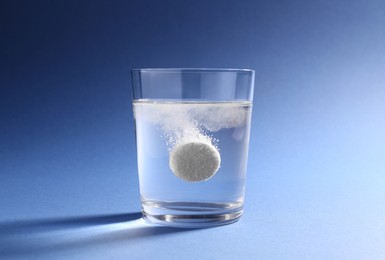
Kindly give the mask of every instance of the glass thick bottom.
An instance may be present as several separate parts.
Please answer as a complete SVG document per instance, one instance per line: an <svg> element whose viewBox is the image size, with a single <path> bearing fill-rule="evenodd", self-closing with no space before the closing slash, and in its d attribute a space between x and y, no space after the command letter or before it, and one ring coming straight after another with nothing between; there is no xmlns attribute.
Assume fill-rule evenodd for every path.
<svg viewBox="0 0 385 260"><path fill-rule="evenodd" d="M148 201L142 201L142 208L143 218L149 222L173 227L188 228L206 228L230 224L239 220L243 212L243 203L211 203L189 202L170 202Z"/></svg>

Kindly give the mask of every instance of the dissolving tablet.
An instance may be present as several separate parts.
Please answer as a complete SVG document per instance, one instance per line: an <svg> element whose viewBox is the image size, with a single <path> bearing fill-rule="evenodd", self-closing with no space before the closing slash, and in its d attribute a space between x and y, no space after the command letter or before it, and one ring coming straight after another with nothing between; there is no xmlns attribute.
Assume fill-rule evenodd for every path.
<svg viewBox="0 0 385 260"><path fill-rule="evenodd" d="M181 179L190 182L196 182L208 180L209 178L213 177L218 170L220 166L221 160L219 151L210 143L199 141L189 141L180 143L174 146L170 153L169 165L174 174Z"/></svg>

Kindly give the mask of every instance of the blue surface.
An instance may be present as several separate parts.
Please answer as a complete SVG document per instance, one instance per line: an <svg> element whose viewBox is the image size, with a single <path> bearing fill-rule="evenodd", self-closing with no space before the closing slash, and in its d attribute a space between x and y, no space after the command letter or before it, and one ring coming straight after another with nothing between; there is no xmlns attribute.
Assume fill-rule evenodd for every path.
<svg viewBox="0 0 385 260"><path fill-rule="evenodd" d="M385 29L385 1L218 1L0 1L1 42L0 56L0 259L151 259L330 259L385 259ZM140 210L129 70L142 67L243 67L257 70L245 213L239 223L223 227L199 230L181 230L146 225L140 219Z"/></svg>

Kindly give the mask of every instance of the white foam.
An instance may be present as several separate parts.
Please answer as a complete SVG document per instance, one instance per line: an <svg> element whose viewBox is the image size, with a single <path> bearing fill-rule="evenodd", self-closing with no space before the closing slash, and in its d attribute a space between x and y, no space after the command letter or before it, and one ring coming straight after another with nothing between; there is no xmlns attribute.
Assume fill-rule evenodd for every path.
<svg viewBox="0 0 385 260"><path fill-rule="evenodd" d="M136 105L141 105L140 109L135 112L142 113L142 115L136 115L141 117L152 123L159 125L163 133L167 140L168 146L171 147L175 145L179 139L188 137L193 138L203 138L202 136L210 137L204 131L215 132L223 129L239 127L244 125L247 119L247 112L245 108L239 106L239 103L177 103L143 102Z"/></svg>

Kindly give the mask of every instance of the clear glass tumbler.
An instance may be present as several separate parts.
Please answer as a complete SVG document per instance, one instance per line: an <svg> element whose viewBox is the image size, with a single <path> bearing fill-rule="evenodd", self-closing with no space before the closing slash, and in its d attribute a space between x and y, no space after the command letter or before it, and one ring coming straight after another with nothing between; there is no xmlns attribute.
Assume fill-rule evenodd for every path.
<svg viewBox="0 0 385 260"><path fill-rule="evenodd" d="M143 217L150 222L180 227L208 227L233 223L241 217L243 209L252 106L254 79L254 71L246 69L134 69L132 75L134 100L133 105L136 128L136 133L139 179Z"/></svg>

